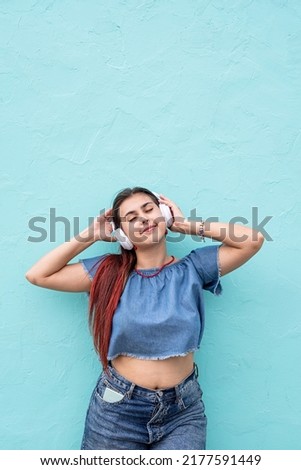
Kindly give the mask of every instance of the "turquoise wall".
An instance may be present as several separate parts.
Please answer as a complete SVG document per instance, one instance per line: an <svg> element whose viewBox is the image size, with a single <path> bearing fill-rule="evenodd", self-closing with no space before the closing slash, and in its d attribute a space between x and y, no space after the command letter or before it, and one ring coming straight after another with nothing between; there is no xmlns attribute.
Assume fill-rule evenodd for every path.
<svg viewBox="0 0 301 470"><path fill-rule="evenodd" d="M112 1L1 1L0 23L1 51L0 96L2 117L0 122L2 238L1 349L1 408L0 441L2 449L79 449L88 402L101 368L87 326L87 295L39 289L25 280L25 271L42 256L65 240L64 224L58 221L50 241L50 209L71 222L71 236L76 233L76 220L82 230L99 211L110 206L117 191L127 186L141 185L162 193L176 202L187 216L194 208L203 218L216 217L226 223L234 217L245 217L250 227L256 223L251 212L257 210L259 222L268 216L272 217L264 227L270 238L257 255L239 269L222 278L224 293L219 298L206 291L206 327L201 349L196 356L208 419L208 449L300 449L301 435L300 365L301 361L300 337L301 329L299 284L300 252L298 225L300 220L301 3L297 0ZM181 257L200 244L188 237L177 243L169 236L168 253ZM48 233L43 242L29 241L29 236L38 237L29 227L30 219L45 217L43 226ZM85 257L117 250L116 244L98 242L84 252Z"/></svg>

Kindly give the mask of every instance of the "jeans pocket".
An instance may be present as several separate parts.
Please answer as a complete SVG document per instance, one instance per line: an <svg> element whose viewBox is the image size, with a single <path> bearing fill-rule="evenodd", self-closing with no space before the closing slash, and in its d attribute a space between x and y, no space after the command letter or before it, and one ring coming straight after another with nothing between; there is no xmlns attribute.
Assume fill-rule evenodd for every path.
<svg viewBox="0 0 301 470"><path fill-rule="evenodd" d="M96 390L96 395L99 400L104 404L109 405L117 405L122 403L125 402L128 397L128 393L123 390L120 390L109 382L104 379L99 382L99 383Z"/></svg>

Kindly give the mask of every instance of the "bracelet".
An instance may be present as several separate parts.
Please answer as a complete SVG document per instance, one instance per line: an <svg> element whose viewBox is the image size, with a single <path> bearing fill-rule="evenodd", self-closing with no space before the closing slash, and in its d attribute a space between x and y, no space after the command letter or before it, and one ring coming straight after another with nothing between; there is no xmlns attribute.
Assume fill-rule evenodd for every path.
<svg viewBox="0 0 301 470"><path fill-rule="evenodd" d="M200 227L198 233L198 234L201 238L202 241L205 242L204 231L204 220L203 222L202 218L199 219L201 219L200 223Z"/></svg>

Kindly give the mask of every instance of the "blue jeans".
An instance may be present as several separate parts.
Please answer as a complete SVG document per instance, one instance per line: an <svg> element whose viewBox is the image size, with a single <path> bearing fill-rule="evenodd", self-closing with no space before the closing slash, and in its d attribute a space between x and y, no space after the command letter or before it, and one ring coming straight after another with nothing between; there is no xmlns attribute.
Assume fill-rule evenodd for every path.
<svg viewBox="0 0 301 470"><path fill-rule="evenodd" d="M131 382L117 372L115 368L109 362L109 371L111 376L103 371L100 376L91 397L86 416L85 427L81 446L83 450L125 449L130 450L154 450L169 449L180 450L184 449L195 450L204 450L206 446L206 433L207 419L202 398L203 393L197 379L198 375L197 367L194 363L194 370L176 386L170 388L153 390L139 386Z"/></svg>

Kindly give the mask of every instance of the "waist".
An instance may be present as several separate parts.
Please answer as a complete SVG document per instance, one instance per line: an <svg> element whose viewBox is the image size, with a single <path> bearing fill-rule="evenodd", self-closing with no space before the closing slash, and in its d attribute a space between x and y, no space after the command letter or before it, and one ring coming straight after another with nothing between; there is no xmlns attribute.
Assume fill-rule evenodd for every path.
<svg viewBox="0 0 301 470"><path fill-rule="evenodd" d="M143 396L147 398L152 398L153 396L160 395L160 397L167 399L173 399L177 397L181 393L183 389L188 386L190 382L197 381L198 373L198 369L196 364L194 362L194 366L192 372L179 383L171 387L166 388L162 389L150 389L136 384L128 380L123 376L116 371L116 369L109 364L108 369L109 374L102 372L106 377L107 383L117 386L119 390L123 390L132 394Z"/></svg>
<svg viewBox="0 0 301 470"><path fill-rule="evenodd" d="M110 365L114 367L116 371L130 381L149 389L167 388L171 387L180 382L193 370L193 353L190 353L184 356L174 356L160 360L140 359L123 355L119 356L112 361L110 361Z"/></svg>

